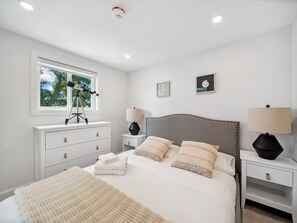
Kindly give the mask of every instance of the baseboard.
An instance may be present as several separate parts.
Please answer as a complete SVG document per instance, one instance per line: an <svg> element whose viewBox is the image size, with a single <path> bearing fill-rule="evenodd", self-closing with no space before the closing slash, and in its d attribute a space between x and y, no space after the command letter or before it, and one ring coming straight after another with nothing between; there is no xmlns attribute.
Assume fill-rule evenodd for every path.
<svg viewBox="0 0 297 223"><path fill-rule="evenodd" d="M18 188L26 186L32 183L33 182L29 182L29 183L15 187L11 188L7 190L5 190L1 192L0 193L0 202L5 199L9 197L14 195L14 191Z"/></svg>

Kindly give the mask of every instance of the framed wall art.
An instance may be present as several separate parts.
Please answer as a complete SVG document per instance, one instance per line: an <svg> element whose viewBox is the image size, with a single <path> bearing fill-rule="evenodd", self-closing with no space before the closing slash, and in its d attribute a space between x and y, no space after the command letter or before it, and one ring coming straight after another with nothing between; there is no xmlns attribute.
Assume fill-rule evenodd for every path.
<svg viewBox="0 0 297 223"><path fill-rule="evenodd" d="M170 81L165 82L157 83L157 97L166 97L170 96Z"/></svg>
<svg viewBox="0 0 297 223"><path fill-rule="evenodd" d="M207 75L201 76L196 77L196 92L199 93L204 93L215 92L215 74L211 74Z"/></svg>

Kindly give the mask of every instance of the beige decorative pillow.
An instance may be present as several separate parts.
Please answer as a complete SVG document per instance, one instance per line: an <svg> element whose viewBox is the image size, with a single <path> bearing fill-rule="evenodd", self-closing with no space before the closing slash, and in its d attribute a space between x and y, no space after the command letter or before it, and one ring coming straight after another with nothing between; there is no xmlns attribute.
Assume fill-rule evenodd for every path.
<svg viewBox="0 0 297 223"><path fill-rule="evenodd" d="M211 145L206 143L190 141L183 141L181 147L180 151L178 153L175 157L173 162L172 162L171 166L194 172L209 178L212 178L212 172L214 168L214 162L216 157L217 149L218 151L218 146Z"/></svg>
<svg viewBox="0 0 297 223"><path fill-rule="evenodd" d="M153 136L149 136L134 152L134 154L141 156L160 162L169 148L172 143L173 142L163 138Z"/></svg>

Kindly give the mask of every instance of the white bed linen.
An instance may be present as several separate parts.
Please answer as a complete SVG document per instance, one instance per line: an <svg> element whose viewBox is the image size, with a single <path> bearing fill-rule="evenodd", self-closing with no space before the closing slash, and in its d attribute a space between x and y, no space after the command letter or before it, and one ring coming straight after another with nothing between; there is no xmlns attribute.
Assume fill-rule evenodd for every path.
<svg viewBox="0 0 297 223"><path fill-rule="evenodd" d="M161 163L139 156L134 155L132 149L119 155L128 157L128 168L125 176L100 175L99 177L121 191L130 196L143 205L158 213L168 220L177 223L195 223L199 222L204 223L230 223L234 222L235 216L235 207L236 185L233 177L225 173L214 170L213 179L211 179L183 170L171 167L170 166L172 160L164 158ZM15 223L22 222L19 215L17 206L14 200L14 196L8 198L0 203L0 222L10 223L11 222ZM93 173L94 166L90 166L84 169L89 172Z"/></svg>

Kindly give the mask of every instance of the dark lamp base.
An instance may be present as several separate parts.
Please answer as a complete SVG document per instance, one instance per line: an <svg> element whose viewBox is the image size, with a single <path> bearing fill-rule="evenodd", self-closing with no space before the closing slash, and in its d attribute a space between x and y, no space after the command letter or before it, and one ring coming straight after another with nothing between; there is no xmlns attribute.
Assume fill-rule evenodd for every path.
<svg viewBox="0 0 297 223"><path fill-rule="evenodd" d="M253 146L255 149L255 150L259 156L260 157L265 159L274 160L283 152L283 148L282 147L274 135L264 134L260 134L253 144Z"/></svg>
<svg viewBox="0 0 297 223"><path fill-rule="evenodd" d="M140 127L139 126L136 122L132 122L129 128L129 133L130 131L131 135L138 135L139 131L140 131Z"/></svg>

